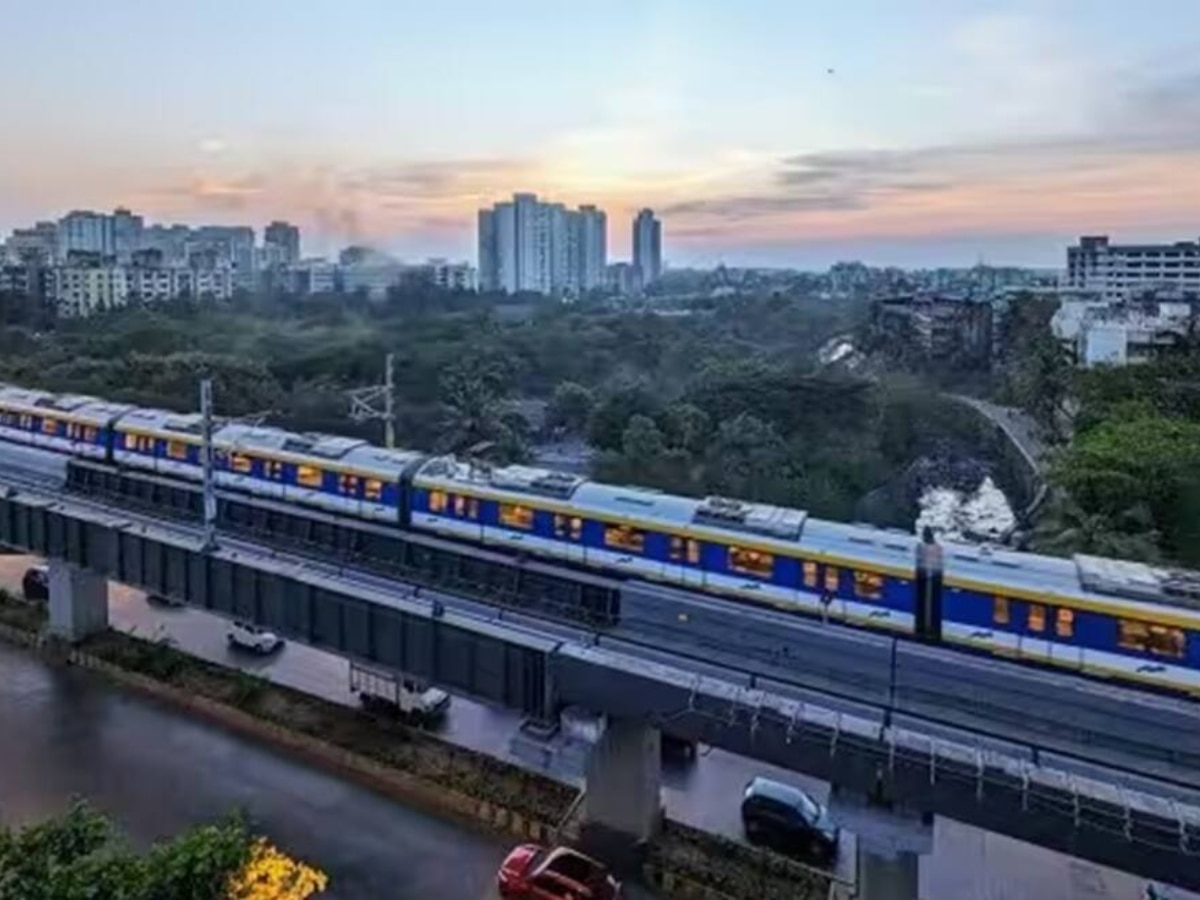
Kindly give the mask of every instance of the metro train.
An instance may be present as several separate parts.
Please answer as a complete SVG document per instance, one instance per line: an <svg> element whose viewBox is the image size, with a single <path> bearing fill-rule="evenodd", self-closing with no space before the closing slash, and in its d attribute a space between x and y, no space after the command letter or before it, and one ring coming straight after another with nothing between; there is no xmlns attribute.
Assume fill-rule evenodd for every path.
<svg viewBox="0 0 1200 900"><path fill-rule="evenodd" d="M1200 696L1200 574L1087 556L1064 559L958 543L936 546L941 577L924 579L918 559L932 547L907 533L820 520L801 510L715 497L697 500L642 488L602 484L577 475L526 466L489 467L449 457L380 448L345 436L291 433L277 428L220 422L213 431L214 476L219 487L477 544L745 602L759 603L829 621L956 645L980 652ZM0 440L179 479L201 479L202 417L0 385Z"/></svg>

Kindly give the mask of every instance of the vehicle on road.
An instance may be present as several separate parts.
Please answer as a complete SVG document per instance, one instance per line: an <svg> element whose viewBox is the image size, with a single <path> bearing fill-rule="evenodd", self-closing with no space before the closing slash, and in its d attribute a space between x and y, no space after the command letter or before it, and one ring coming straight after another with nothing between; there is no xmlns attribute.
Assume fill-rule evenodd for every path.
<svg viewBox="0 0 1200 900"><path fill-rule="evenodd" d="M444 717L452 699L446 691L425 685L413 677L372 669L356 664L350 664L350 691L358 696L361 705L365 711L418 724L433 723Z"/></svg>
<svg viewBox="0 0 1200 900"><path fill-rule="evenodd" d="M49 598L48 569L44 566L35 566L27 569L22 578L22 594L27 601L34 602L46 602Z"/></svg>
<svg viewBox="0 0 1200 900"><path fill-rule="evenodd" d="M267 655L281 649L284 643L283 639L271 631L261 628L255 624L241 621L235 621L231 625L227 635L227 641L231 647L245 650L263 655Z"/></svg>
<svg viewBox="0 0 1200 900"><path fill-rule="evenodd" d="M621 896L621 885L612 876L603 864L571 848L561 847L550 849L534 844L516 846L508 855L498 872L497 883L501 897L516 900L618 900Z"/></svg>
<svg viewBox="0 0 1200 900"><path fill-rule="evenodd" d="M792 856L826 865L835 862L838 850L838 829L831 821L825 807L799 788L759 776L752 780L745 789L741 809L744 831L750 841Z"/></svg>

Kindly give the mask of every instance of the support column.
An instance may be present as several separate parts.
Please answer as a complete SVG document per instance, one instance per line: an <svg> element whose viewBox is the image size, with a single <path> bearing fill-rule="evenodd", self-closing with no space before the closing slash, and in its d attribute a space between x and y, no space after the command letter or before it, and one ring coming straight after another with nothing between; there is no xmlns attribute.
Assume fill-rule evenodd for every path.
<svg viewBox="0 0 1200 900"><path fill-rule="evenodd" d="M73 643L77 642L108 627L108 607L107 582L105 578L79 569L63 561L50 560L48 568L49 604L49 629L51 634Z"/></svg>
<svg viewBox="0 0 1200 900"><path fill-rule="evenodd" d="M919 855L913 852L885 853L876 852L871 846L860 844L858 849L857 870L857 897L861 900L919 900Z"/></svg>
<svg viewBox="0 0 1200 900"><path fill-rule="evenodd" d="M607 859L614 855L630 859L630 855L657 833L662 819L661 786L661 734L657 729L641 721L609 718L604 731L592 748L586 764L586 787L581 838L588 846L602 845Z"/></svg>

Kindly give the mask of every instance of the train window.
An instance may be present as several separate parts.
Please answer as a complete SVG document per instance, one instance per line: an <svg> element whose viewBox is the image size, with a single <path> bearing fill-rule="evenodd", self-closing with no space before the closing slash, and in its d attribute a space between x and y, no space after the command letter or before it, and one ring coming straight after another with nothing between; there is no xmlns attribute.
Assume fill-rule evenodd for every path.
<svg viewBox="0 0 1200 900"><path fill-rule="evenodd" d="M673 561L683 561L685 554L685 539L673 535L670 539L670 559Z"/></svg>
<svg viewBox="0 0 1200 900"><path fill-rule="evenodd" d="M478 520L480 516L480 508L478 499L473 498L469 500L468 509L468 517L474 520Z"/></svg>
<svg viewBox="0 0 1200 900"><path fill-rule="evenodd" d="M454 515L460 518L467 517L467 498L461 495L455 495L453 499Z"/></svg>
<svg viewBox="0 0 1200 900"><path fill-rule="evenodd" d="M124 436L124 445L127 450L138 450L138 436L131 433L126 433Z"/></svg>
<svg viewBox="0 0 1200 900"><path fill-rule="evenodd" d="M1045 607L1040 604L1034 604L1030 603L1028 609L1027 626L1030 631L1037 632L1043 632L1045 629Z"/></svg>
<svg viewBox="0 0 1200 900"><path fill-rule="evenodd" d="M235 453L230 456L230 467L235 473L244 474L250 474L253 468L252 459L244 454Z"/></svg>
<svg viewBox="0 0 1200 900"><path fill-rule="evenodd" d="M446 511L449 504L447 493L440 490L435 490L430 492L429 497L429 508L432 513L442 513Z"/></svg>
<svg viewBox="0 0 1200 900"><path fill-rule="evenodd" d="M835 567L831 566L827 566L825 570L824 584L826 592L835 593L839 590L839 570Z"/></svg>
<svg viewBox="0 0 1200 900"><path fill-rule="evenodd" d="M20 418L21 427L27 430L33 430L33 416L30 414L22 414Z"/></svg>
<svg viewBox="0 0 1200 900"><path fill-rule="evenodd" d="M1180 659L1184 657L1186 648L1186 636L1181 629L1165 626L1151 625L1149 630L1148 647L1149 651L1156 655Z"/></svg>
<svg viewBox="0 0 1200 900"><path fill-rule="evenodd" d="M342 494L348 496L357 496L359 488L359 480L358 476L349 474L341 474L339 481L339 489Z"/></svg>
<svg viewBox="0 0 1200 900"><path fill-rule="evenodd" d="M265 460L263 464L266 477L273 480L283 480L284 466L282 462L275 460Z"/></svg>
<svg viewBox="0 0 1200 900"><path fill-rule="evenodd" d="M534 522L534 512L532 508L516 504L500 504L499 522L506 527L522 530L532 530Z"/></svg>
<svg viewBox="0 0 1200 900"><path fill-rule="evenodd" d="M167 445L167 456L172 459L181 460L187 460L188 451L187 444L179 441L169 441Z"/></svg>
<svg viewBox="0 0 1200 900"><path fill-rule="evenodd" d="M53 435L57 433L58 427L58 420L51 418L43 417L41 425L41 429L44 434Z"/></svg>
<svg viewBox="0 0 1200 900"><path fill-rule="evenodd" d="M699 541L690 538L687 542L687 559L690 564L699 564L700 560L701 546Z"/></svg>
<svg viewBox="0 0 1200 900"><path fill-rule="evenodd" d="M804 561L802 565L803 573L803 582L806 587L816 587L818 583L818 567L816 563L811 561Z"/></svg>
<svg viewBox="0 0 1200 900"><path fill-rule="evenodd" d="M730 547L728 561L729 568L733 571L766 579L771 578L773 571L773 555L766 552L735 547Z"/></svg>
<svg viewBox="0 0 1200 900"><path fill-rule="evenodd" d="M364 482L363 494L365 499L372 501L378 501L382 499L383 487L383 482L378 479L366 479Z"/></svg>
<svg viewBox="0 0 1200 900"><path fill-rule="evenodd" d="M644 549L644 532L624 525L610 525L605 528L604 541L607 546L635 553L642 553Z"/></svg>
<svg viewBox="0 0 1200 900"><path fill-rule="evenodd" d="M878 600L882 599L884 584L883 576L876 573L854 571L854 590L857 597L865 599Z"/></svg>
<svg viewBox="0 0 1200 900"><path fill-rule="evenodd" d="M297 467L297 484L303 487L314 488L320 488L323 480L323 473L321 469L313 466L301 465Z"/></svg>
<svg viewBox="0 0 1200 900"><path fill-rule="evenodd" d="M1011 619L1010 602L1008 598L998 595L993 596L993 609L992 613L993 623L999 625L1006 625L1010 623Z"/></svg>
<svg viewBox="0 0 1200 900"><path fill-rule="evenodd" d="M1067 608L1059 608L1056 613L1056 634L1060 637L1072 637L1074 632L1074 625L1075 615L1074 610Z"/></svg>
<svg viewBox="0 0 1200 900"><path fill-rule="evenodd" d="M92 443L97 441L99 434L98 428L91 426L87 426L84 430L83 436L85 441Z"/></svg>
<svg viewBox="0 0 1200 900"><path fill-rule="evenodd" d="M568 528L568 517L561 514L554 514L554 527L556 536L562 538L567 538L569 533Z"/></svg>
<svg viewBox="0 0 1200 900"><path fill-rule="evenodd" d="M1150 624L1133 620L1120 620L1119 627L1118 643L1121 648L1140 651L1173 658L1184 658L1186 647L1186 638L1182 630L1175 628Z"/></svg>

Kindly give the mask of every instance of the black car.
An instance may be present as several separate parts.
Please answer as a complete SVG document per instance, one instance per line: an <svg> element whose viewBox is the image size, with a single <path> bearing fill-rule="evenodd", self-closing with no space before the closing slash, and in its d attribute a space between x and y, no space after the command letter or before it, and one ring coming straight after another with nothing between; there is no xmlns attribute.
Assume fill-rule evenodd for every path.
<svg viewBox="0 0 1200 900"><path fill-rule="evenodd" d="M838 848L838 830L829 819L826 809L802 790L759 776L747 785L742 802L741 813L746 836L751 842L764 845L783 853L826 864L832 863L836 859Z"/></svg>
<svg viewBox="0 0 1200 900"><path fill-rule="evenodd" d="M22 592L25 599L32 602L46 602L49 597L48 572L47 567L37 566L26 570L22 579Z"/></svg>

